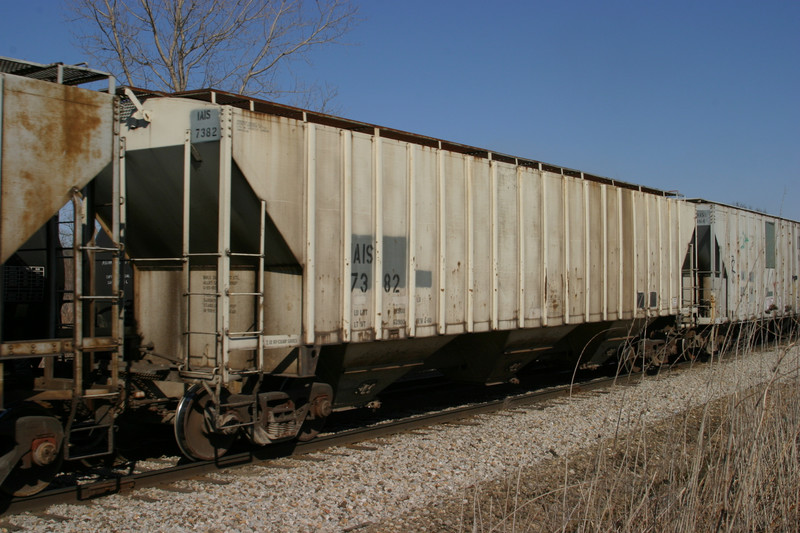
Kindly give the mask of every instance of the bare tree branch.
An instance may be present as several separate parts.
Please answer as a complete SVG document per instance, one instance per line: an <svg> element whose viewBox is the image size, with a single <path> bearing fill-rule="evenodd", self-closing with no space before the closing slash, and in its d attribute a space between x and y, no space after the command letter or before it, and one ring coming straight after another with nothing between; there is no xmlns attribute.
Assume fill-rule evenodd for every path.
<svg viewBox="0 0 800 533"><path fill-rule="evenodd" d="M319 91L318 86L298 84L291 80L290 63L300 60L308 62L311 52L323 45L341 42L342 38L357 22L357 9L350 0L69 0L78 26L83 31L76 34L83 47L100 67L109 70L126 84L168 91L183 91L192 88L208 87L266 97L285 95L317 95L323 105L328 105L332 91Z"/></svg>

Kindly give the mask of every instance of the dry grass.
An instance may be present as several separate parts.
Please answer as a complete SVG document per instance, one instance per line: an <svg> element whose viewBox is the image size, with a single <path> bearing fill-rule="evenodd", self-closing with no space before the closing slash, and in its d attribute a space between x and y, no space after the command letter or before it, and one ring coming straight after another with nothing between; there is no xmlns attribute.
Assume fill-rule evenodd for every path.
<svg viewBox="0 0 800 533"><path fill-rule="evenodd" d="M471 489L462 511L461 530L482 532L561 531L797 531L800 523L800 385L795 371L793 378L779 377L776 371L771 382L691 410L653 426L641 427L573 457L555 460L521 471L512 479Z"/></svg>

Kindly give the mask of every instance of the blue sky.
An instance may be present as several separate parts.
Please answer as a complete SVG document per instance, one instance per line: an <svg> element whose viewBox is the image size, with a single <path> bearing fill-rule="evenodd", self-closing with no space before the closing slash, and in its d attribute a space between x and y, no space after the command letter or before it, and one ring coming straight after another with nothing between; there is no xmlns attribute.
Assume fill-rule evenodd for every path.
<svg viewBox="0 0 800 533"><path fill-rule="evenodd" d="M346 38L348 45L329 47L313 55L313 64L297 68L304 79L337 86L337 113L346 117L578 169L595 174L728 203L736 202L800 221L800 3L796 1L727 2L561 1L358 1L362 23ZM87 59L74 45L60 2L0 0L0 55L42 62L81 62Z"/></svg>

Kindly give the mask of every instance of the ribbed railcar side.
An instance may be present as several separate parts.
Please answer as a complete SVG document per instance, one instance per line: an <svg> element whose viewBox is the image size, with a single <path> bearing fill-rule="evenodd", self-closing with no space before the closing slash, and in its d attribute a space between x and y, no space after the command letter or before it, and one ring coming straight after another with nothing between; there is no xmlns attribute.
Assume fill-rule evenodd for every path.
<svg viewBox="0 0 800 533"><path fill-rule="evenodd" d="M328 344L491 331L676 314L680 295L680 269L693 228L693 209L680 200L529 167L382 137L376 132L363 133L235 109L235 120L258 127L234 128L234 158L253 187L267 202L269 214L306 267L302 340L309 344Z"/></svg>
<svg viewBox="0 0 800 533"><path fill-rule="evenodd" d="M412 368L423 366L459 365L452 355L474 336L484 347L483 359L496 360L506 370L484 368L469 379L513 377L513 370L542 352L567 353L556 345L573 331L577 340L635 337L639 328L659 318L674 317L682 310L681 269L693 234L695 205L662 193L493 153L455 149L443 142L354 123L338 125L294 115L284 116L181 99L152 98L145 103L153 124L127 132L131 160L161 170L170 169L170 180L180 180L180 163L168 162L189 153L186 137L194 110L220 109L220 116L230 116L231 155L233 184L247 184L232 212L232 232L254 233L243 221L253 219L242 204L248 194L267 205L266 268L263 274L266 351L261 371L280 371L299 346L322 347L325 361L337 360L334 380L348 373L349 385L376 391ZM180 351L186 350L181 334L166 327L175 316L219 313L219 307L182 310L178 274L155 265L137 270L140 299L156 293L169 308L140 318L142 341ZM193 213L204 202L216 202L213 190L219 149L217 141L191 145L191 180L208 191L191 193ZM196 336L190 349L195 367L214 366L213 347ZM192 213L189 242L197 243L216 235L213 222L198 223ZM243 325L257 316L244 302L231 311L231 319ZM129 181L159 186L145 168ZM156 197L148 209L163 213L177 210ZM240 269L235 280L243 290L257 282ZM211 221L222 210L210 203L201 216ZM256 356L230 360L239 367L256 364ZM131 233L148 219L132 216ZM377 376L377 386L358 379L368 374ZM193 326L213 330L212 324L194 322ZM500 360L511 353L518 354L506 364ZM611 330L629 330L625 335L607 333Z"/></svg>

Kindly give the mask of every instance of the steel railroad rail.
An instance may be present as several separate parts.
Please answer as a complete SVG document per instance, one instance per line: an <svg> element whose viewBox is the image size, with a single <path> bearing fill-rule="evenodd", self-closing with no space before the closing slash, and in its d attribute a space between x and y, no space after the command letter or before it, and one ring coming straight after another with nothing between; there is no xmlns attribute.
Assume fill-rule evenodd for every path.
<svg viewBox="0 0 800 533"><path fill-rule="evenodd" d="M261 464L268 466L270 460L288 456L297 457L340 446L355 445L378 438L442 424L455 423L472 417L536 404L559 398L568 398L578 393L620 386L635 385L641 381L642 374L597 378L586 382L572 383L474 404L466 405L379 423L372 426L356 428L319 436L312 441L270 446L227 455L215 461L199 461L138 473L124 474L80 485L47 490L28 498L16 498L6 502L0 510L5 515L39 511L56 504L82 504L113 494L128 493L136 489L168 485L177 481L201 478L211 473L229 470L246 465Z"/></svg>

